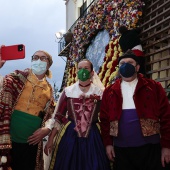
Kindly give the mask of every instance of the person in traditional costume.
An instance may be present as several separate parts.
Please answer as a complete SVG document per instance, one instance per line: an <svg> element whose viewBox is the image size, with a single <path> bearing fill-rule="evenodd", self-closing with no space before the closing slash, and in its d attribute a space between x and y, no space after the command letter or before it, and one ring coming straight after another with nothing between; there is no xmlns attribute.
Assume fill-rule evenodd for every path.
<svg viewBox="0 0 170 170"><path fill-rule="evenodd" d="M103 94L100 113L101 127L101 132L106 151L109 159L113 161L113 169L116 170L170 170L170 105L164 89L159 82L146 78L142 74L138 73L140 66L138 62L139 57L135 55L132 51L128 51L118 58L120 78L119 78L111 85L106 88Z"/></svg>
<svg viewBox="0 0 170 170"><path fill-rule="evenodd" d="M42 147L43 143L42 139L49 134L51 126L50 124L45 125L46 120L49 120L54 110L54 106L53 95L51 86L46 79L46 77L51 77L51 73L49 69L53 62L51 55L44 51L40 50L34 53L32 57L31 64L31 69L27 69L23 71L17 70L12 73L0 78L0 84L1 88L0 95L0 167L4 170L8 169L10 166L14 170L43 170L43 151ZM1 61L0 66L2 67L5 61Z"/></svg>
<svg viewBox="0 0 170 170"><path fill-rule="evenodd" d="M93 70L93 66L91 62L86 59L82 59L78 64L78 81L74 84L65 88L62 93L59 100L55 110L55 122L54 127L50 135L47 143L44 150L47 155L53 150L52 158L49 169L52 170L110 170L110 164L105 151L104 145L103 145L98 124L99 120L98 117L99 115L100 105L104 88L103 84L102 84L97 75ZM54 150L53 147L53 142L54 138L56 139L54 143Z"/></svg>

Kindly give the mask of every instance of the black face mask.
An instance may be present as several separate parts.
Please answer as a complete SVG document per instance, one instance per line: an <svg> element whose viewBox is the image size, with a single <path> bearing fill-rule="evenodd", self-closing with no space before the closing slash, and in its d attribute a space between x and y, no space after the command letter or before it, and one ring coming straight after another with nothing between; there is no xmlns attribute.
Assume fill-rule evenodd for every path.
<svg viewBox="0 0 170 170"><path fill-rule="evenodd" d="M120 66L119 71L122 76L126 78L132 77L135 73L136 72L135 67L136 66L132 66L134 65L128 63L124 63L124 64Z"/></svg>

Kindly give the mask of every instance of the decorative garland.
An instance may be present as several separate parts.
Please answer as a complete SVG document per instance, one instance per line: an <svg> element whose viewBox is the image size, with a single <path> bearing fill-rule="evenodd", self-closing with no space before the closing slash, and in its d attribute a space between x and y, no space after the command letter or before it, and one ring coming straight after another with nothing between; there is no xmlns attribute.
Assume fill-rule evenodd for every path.
<svg viewBox="0 0 170 170"><path fill-rule="evenodd" d="M100 70L99 71L99 77L106 88L109 84L111 84L115 77L117 76L118 72L117 62L117 58L122 55L121 49L118 42L118 37L115 37L114 39L110 41L108 45L107 45L105 49L106 55L104 59L104 62Z"/></svg>
<svg viewBox="0 0 170 170"><path fill-rule="evenodd" d="M117 67L117 59L122 53L118 41L119 37L118 28L121 25L125 25L129 28L135 28L139 22L139 20L142 15L142 9L145 3L140 0L100 0L95 2L91 5L87 15L80 19L77 23L74 28L73 35L73 39L67 64L67 69L68 73L66 82L66 86L73 84L77 80L76 73L77 72L76 67L77 62L85 57L86 50L90 43L92 39L96 36L99 31L104 29L108 31L111 39L105 50L106 54L103 64L98 74L104 85L107 86L112 82L117 73L118 68Z"/></svg>

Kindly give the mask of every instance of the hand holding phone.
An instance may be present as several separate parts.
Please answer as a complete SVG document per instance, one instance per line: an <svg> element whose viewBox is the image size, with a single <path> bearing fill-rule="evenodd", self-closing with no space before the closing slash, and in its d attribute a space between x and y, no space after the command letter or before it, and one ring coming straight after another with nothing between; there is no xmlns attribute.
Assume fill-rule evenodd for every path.
<svg viewBox="0 0 170 170"><path fill-rule="evenodd" d="M16 45L6 46L2 46L1 49L1 60L12 60L21 59L25 58L25 46L22 44L18 44Z"/></svg>
<svg viewBox="0 0 170 170"><path fill-rule="evenodd" d="M0 68L2 68L6 61L1 59L1 48L0 48ZM2 47L2 46L1 46Z"/></svg>

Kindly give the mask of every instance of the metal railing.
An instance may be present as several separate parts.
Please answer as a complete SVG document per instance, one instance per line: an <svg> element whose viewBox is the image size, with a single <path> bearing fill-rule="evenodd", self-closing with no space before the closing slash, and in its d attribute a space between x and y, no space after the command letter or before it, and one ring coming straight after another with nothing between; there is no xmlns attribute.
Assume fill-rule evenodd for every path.
<svg viewBox="0 0 170 170"><path fill-rule="evenodd" d="M58 42L58 55L60 55L61 51L63 51L65 47L65 38L63 36Z"/></svg>

